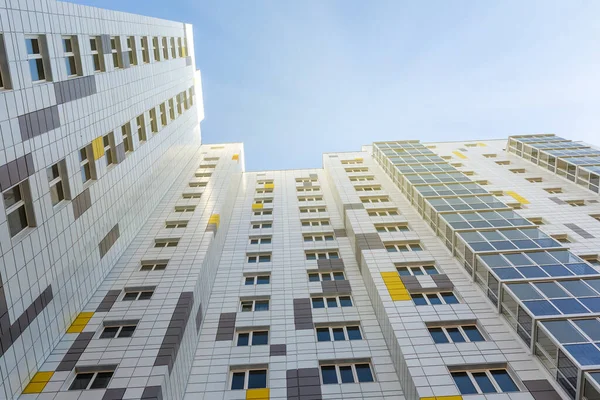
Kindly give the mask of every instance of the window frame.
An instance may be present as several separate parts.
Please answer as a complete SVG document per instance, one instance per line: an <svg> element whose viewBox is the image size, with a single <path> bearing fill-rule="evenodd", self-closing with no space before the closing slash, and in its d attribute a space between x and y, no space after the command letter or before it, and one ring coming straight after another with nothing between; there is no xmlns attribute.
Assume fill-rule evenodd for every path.
<svg viewBox="0 0 600 400"><path fill-rule="evenodd" d="M318 309L339 308L354 307L354 300L350 294L344 295L330 295L332 296L322 294L318 295L310 296L311 304L311 309ZM315 307L315 301L320 299L323 303L324 307ZM330 307L328 300L332 300L330 299L335 299L336 303L336 307ZM349 300L351 304L349 305L342 305L342 297L345 300Z"/></svg>
<svg viewBox="0 0 600 400"><path fill-rule="evenodd" d="M150 63L149 42L147 36L142 36L140 42L141 43L142 61L145 65L146 64Z"/></svg>
<svg viewBox="0 0 600 400"><path fill-rule="evenodd" d="M89 144L79 149L79 161L80 171L82 178L82 182L84 186L92 181L97 179L95 162L92 145ZM89 172L89 177L88 179L85 172L87 165ZM85 153L85 158L81 156Z"/></svg>
<svg viewBox="0 0 600 400"><path fill-rule="evenodd" d="M388 253L394 253L399 252L397 253L408 252L413 252L426 251L420 241L409 241L411 242L393 243L388 242L383 244L385 248ZM393 251L390 249L395 249Z"/></svg>
<svg viewBox="0 0 600 400"><path fill-rule="evenodd" d="M121 297L121 301L137 301L150 300L153 296L155 292L155 288L151 290L150 289L140 290L129 290L125 289L123 292L123 296ZM126 299L127 295L131 293L136 293L136 294L135 298L131 299ZM150 293L149 297L147 298L141 298L144 293Z"/></svg>
<svg viewBox="0 0 600 400"><path fill-rule="evenodd" d="M177 247L179 243L180 239L181 238L158 238L154 240L154 244L153 248L160 248Z"/></svg>
<svg viewBox="0 0 600 400"><path fill-rule="evenodd" d="M137 54L137 48L136 43L135 36L129 36L127 37L126 38L126 44L129 60L130 65L134 66L138 65Z"/></svg>
<svg viewBox="0 0 600 400"><path fill-rule="evenodd" d="M376 382L374 369L372 363L369 361L362 362L358 361L353 362L346 362L342 363L328 362L321 363L319 366L319 373L322 386L323 385L335 384L339 385L349 383L351 384ZM356 371L356 366L359 365L365 365L365 364L369 366L369 368L372 380L368 381L361 381L358 379L358 375ZM336 382L325 382L323 374L323 367L335 367L336 373ZM353 380L352 382L342 382L342 376L340 371L340 367L350 367L352 372Z"/></svg>
<svg viewBox="0 0 600 400"><path fill-rule="evenodd" d="M103 142L103 146L105 155L104 155L107 168L113 166L117 164L116 155L116 149L114 137L114 132L111 131L102 137Z"/></svg>
<svg viewBox="0 0 600 400"><path fill-rule="evenodd" d="M143 272L164 271L168 266L168 260L145 260L147 261L142 260L141 263L139 271Z"/></svg>
<svg viewBox="0 0 600 400"><path fill-rule="evenodd" d="M271 229L273 226L273 222L271 221L261 221L257 222L251 222L251 225L252 229ZM269 226L264 226L267 225Z"/></svg>
<svg viewBox="0 0 600 400"><path fill-rule="evenodd" d="M257 254L247 254L246 261L247 263L252 264L256 264L268 262L272 262L272 253L259 253Z"/></svg>
<svg viewBox="0 0 600 400"><path fill-rule="evenodd" d="M66 160L64 159L46 168L49 187L49 192L52 206L55 207L59 206L65 202L71 200L70 189L68 179L68 175L66 167ZM59 187L62 194L62 198L58 195L58 191L57 189L58 202L53 197L53 187ZM49 174L54 167L56 167L57 175L52 177Z"/></svg>
<svg viewBox="0 0 600 400"><path fill-rule="evenodd" d="M113 64L113 69L123 69L122 51L121 47L120 36L111 36L110 38L111 56Z"/></svg>
<svg viewBox="0 0 600 400"><path fill-rule="evenodd" d="M468 343L475 343L484 341L488 341L486 337L482 332L479 326L474 322L472 323L449 324L447 325L428 325L427 328L435 344L445 344ZM465 331L463 327L474 327L482 338L482 340L472 341ZM443 333L447 340L446 342L436 342L431 333L431 329L441 329L442 333ZM463 340L462 342L456 342L448 331L449 328L453 328L457 329Z"/></svg>
<svg viewBox="0 0 600 400"><path fill-rule="evenodd" d="M116 323L113 324L109 323L105 325L104 324L102 330L99 336L98 335L98 339L112 339L125 338L129 338L133 337L134 332L137 327L137 324L133 324L129 323L121 324L117 325ZM104 334L107 328L116 328L114 327L118 327L117 331L116 331L114 336L110 337L103 337ZM134 327L133 331L132 331L130 336L118 336L123 332L123 328L127 328L125 327Z"/></svg>
<svg viewBox="0 0 600 400"><path fill-rule="evenodd" d="M235 338L235 347L242 347L263 346L268 346L270 343L271 336L268 328L248 328L246 329L241 329L236 331ZM256 333L267 333L267 343L259 344L254 344L253 342ZM244 345L239 345L239 340L241 335L245 335L248 334L248 344Z"/></svg>
<svg viewBox="0 0 600 400"><path fill-rule="evenodd" d="M423 263L425 264L413 265L395 265L396 270L400 276L424 276L439 275L440 273L436 266L432 263ZM433 274L428 273L427 267L432 267L436 272ZM409 275L400 274L400 269L406 269ZM417 268L421 272L419 275L414 273Z"/></svg>
<svg viewBox="0 0 600 400"><path fill-rule="evenodd" d="M319 243L324 242L333 241L336 239L334 233L332 232L328 232L330 233L311 233L303 234L303 242L306 243Z"/></svg>
<svg viewBox="0 0 600 400"><path fill-rule="evenodd" d="M380 233L389 233L402 232L406 232L410 231L410 230L407 223L389 223L387 224L375 224L374 226L377 232ZM394 228L391 230L389 229Z"/></svg>
<svg viewBox="0 0 600 400"><path fill-rule="evenodd" d="M162 37L162 46L163 56L163 60L168 60L169 58L168 39L167 37Z"/></svg>
<svg viewBox="0 0 600 400"><path fill-rule="evenodd" d="M142 113L136 117L137 131L138 138L138 142L141 144L145 143L147 140L146 128L145 123L145 113Z"/></svg>
<svg viewBox="0 0 600 400"><path fill-rule="evenodd" d="M168 122L166 106L166 102L162 102L159 106L160 114L161 126L163 127L167 126Z"/></svg>
<svg viewBox="0 0 600 400"><path fill-rule="evenodd" d="M364 333L359 323L349 322L344 322L344 323L325 325L319 325L315 326L314 330L316 338L317 343L322 342L344 342L360 340L365 340ZM357 328L360 335L360 339L349 339L348 328ZM318 331L328 329L329 340L319 340L319 336ZM343 335L345 337L341 340L335 340L333 329L342 329Z"/></svg>
<svg viewBox="0 0 600 400"><path fill-rule="evenodd" d="M311 282L337 281L342 280L347 280L344 270L327 271L321 272L313 271L309 270L307 273L308 281ZM342 279L335 279L341 275ZM315 277L316 275L317 279L310 279ZM326 280L325 277L330 277Z"/></svg>
<svg viewBox="0 0 600 400"><path fill-rule="evenodd" d="M243 278L243 286L248 286L267 285L271 283L271 274L269 273L257 273L255 274L244 275ZM259 283L259 278L267 278L267 282L261 283ZM248 282L252 281L252 283Z"/></svg>
<svg viewBox="0 0 600 400"><path fill-rule="evenodd" d="M421 292L409 293L413 302L415 306L429 306L444 305L448 305L461 304L459 297L455 294L453 290L443 290L445 291L433 292ZM457 301L453 303L447 303L443 294L450 294ZM429 295L435 295L439 299L440 303L432 304L429 298ZM414 300L415 296L419 296L425 300L426 304L417 304Z"/></svg>
<svg viewBox="0 0 600 400"><path fill-rule="evenodd" d="M151 130L153 134L158 134L159 130L156 109L154 107L149 110L149 115Z"/></svg>
<svg viewBox="0 0 600 400"><path fill-rule="evenodd" d="M6 54L5 37L3 33L0 33L0 90L12 90L12 81L10 73L10 69L7 61L8 59Z"/></svg>
<svg viewBox="0 0 600 400"><path fill-rule="evenodd" d="M228 387L230 391L237 390L262 389L262 387L251 388L249 387L250 375L251 372L255 371L259 372L264 371L265 373L265 387L263 388L268 388L269 380L269 369L265 366L266 367L246 368L231 368L229 374ZM233 378L236 373L244 373L244 384L242 388L238 388L234 389L233 386Z"/></svg>
<svg viewBox="0 0 600 400"><path fill-rule="evenodd" d="M109 385L114 376L115 370L101 369L99 365L97 370L86 372L78 372L76 371L74 376L67 390L70 391L82 391L108 388ZM87 384L85 389L73 388L74 385L77 379L78 375L85 375L91 374L93 375L88 384ZM110 379L107 381L106 386L102 387L92 387L98 377L100 373L111 373Z"/></svg>
<svg viewBox="0 0 600 400"><path fill-rule="evenodd" d="M126 155L134 151L132 135L131 128L131 124L132 123L128 122L121 126L121 131L124 149Z"/></svg>
<svg viewBox="0 0 600 400"><path fill-rule="evenodd" d="M305 251L305 259L308 261L315 261L319 259L341 259L339 251L340 250L334 249L330 250L313 250ZM326 255L324 256L326 257L321 257L322 254Z"/></svg>
<svg viewBox="0 0 600 400"><path fill-rule="evenodd" d="M258 298L256 299L240 299L238 311L241 312L255 312L270 311L270 298ZM259 302L264 304L266 301L266 309L256 310L256 306ZM244 309L247 304L247 303L251 303L251 309Z"/></svg>
<svg viewBox="0 0 600 400"><path fill-rule="evenodd" d="M30 189L29 179L26 179L14 185L2 192L3 198L3 202L5 209L7 224L10 236L13 240L19 237L19 235L28 230L28 228L32 228L36 226L32 199ZM13 227L11 224L10 216L16 212L20 214L19 223L24 222L21 218L25 219L25 224L22 228L15 232L13 232ZM19 199L7 207L6 192L16 190L18 190L19 195ZM21 215L19 211L22 207L24 215Z"/></svg>
<svg viewBox="0 0 600 400"><path fill-rule="evenodd" d="M26 49L26 55L30 76L33 84L48 82L52 81L51 65L49 61L46 40L46 35L42 34L34 34L32 35L25 35ZM34 51L33 41L32 44L32 53L29 52L27 44L29 40L36 40L38 53ZM38 77L40 76L40 65L42 78L34 81L34 78L31 61L35 61L34 62ZM41 59L41 64L37 62Z"/></svg>
<svg viewBox="0 0 600 400"><path fill-rule="evenodd" d="M66 74L67 78L77 77L82 75L81 70L81 63L79 55L79 50L78 39L77 35L61 35L62 52L62 56L65 61L65 65L70 65L68 60L72 58L73 65L75 73L70 75L67 67ZM67 51L66 46L66 41L70 41L71 51Z"/></svg>
<svg viewBox="0 0 600 400"><path fill-rule="evenodd" d="M507 368L477 368L473 369L458 369L450 371L453 380L456 386L462 394L459 386L456 381L454 374L461 373L466 373L477 393L471 393L472 394L476 394L483 395L493 393L512 393L521 391L516 379L510 372ZM517 389L516 391L510 391L506 392L502 390L500 386L494 377L491 371L498 371L503 370L511 380L514 385ZM473 373L485 373L488 379L496 391L494 392L487 392L483 391L477 381L473 376ZM469 393L465 393L464 395L468 395Z"/></svg>
<svg viewBox="0 0 600 400"><path fill-rule="evenodd" d="M159 62L161 61L160 56L160 46L159 39L157 36L153 36L155 37L152 37L152 45L154 60L155 62Z"/></svg>

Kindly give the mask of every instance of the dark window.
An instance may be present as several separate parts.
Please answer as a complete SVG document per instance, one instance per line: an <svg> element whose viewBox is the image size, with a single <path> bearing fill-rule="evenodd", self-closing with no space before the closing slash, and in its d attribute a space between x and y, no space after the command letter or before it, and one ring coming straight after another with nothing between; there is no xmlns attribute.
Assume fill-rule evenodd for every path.
<svg viewBox="0 0 600 400"><path fill-rule="evenodd" d="M340 375L342 383L354 383L354 377L352 371L352 367L350 366L341 366L339 367L340 373Z"/></svg>
<svg viewBox="0 0 600 400"><path fill-rule="evenodd" d="M96 377L92 383L90 387L90 389L94 389L107 388L111 378L112 378L113 374L112 370L111 372L101 372L97 373Z"/></svg>
<svg viewBox="0 0 600 400"><path fill-rule="evenodd" d="M350 297L351 296L340 296L340 301L341 307L351 307L352 305L352 301Z"/></svg>
<svg viewBox="0 0 600 400"><path fill-rule="evenodd" d="M233 390L244 390L245 372L235 372L232 377L232 381L231 388Z"/></svg>
<svg viewBox="0 0 600 400"><path fill-rule="evenodd" d="M254 285L254 277L246 277L245 280L245 285Z"/></svg>
<svg viewBox="0 0 600 400"><path fill-rule="evenodd" d="M348 337L349 340L361 340L362 338L361 332L359 327L357 326L350 326L345 329L347 329Z"/></svg>
<svg viewBox="0 0 600 400"><path fill-rule="evenodd" d="M456 327L448 327L446 329L452 341L455 343L465 342L466 341L459 329Z"/></svg>
<svg viewBox="0 0 600 400"><path fill-rule="evenodd" d="M268 344L268 331L255 331L254 333L253 331L252 345L264 345Z"/></svg>
<svg viewBox="0 0 600 400"><path fill-rule="evenodd" d="M265 370L251 370L250 372L249 370L248 385L248 389L259 388L266 388L266 383L267 371Z"/></svg>
<svg viewBox="0 0 600 400"><path fill-rule="evenodd" d="M312 304L313 308L325 308L324 298L312 298Z"/></svg>
<svg viewBox="0 0 600 400"><path fill-rule="evenodd" d="M270 282L270 276L257 276L257 284L269 284Z"/></svg>
<svg viewBox="0 0 600 400"><path fill-rule="evenodd" d="M139 300L146 300L151 298L153 294L153 292L151 291L144 291L140 293Z"/></svg>
<svg viewBox="0 0 600 400"><path fill-rule="evenodd" d="M478 393L470 378L466 372L453 372L452 376L461 394L465 395L466 394L476 394Z"/></svg>
<svg viewBox="0 0 600 400"><path fill-rule="evenodd" d="M264 311L269 310L269 301L267 300L257 300L255 303L255 311Z"/></svg>
<svg viewBox="0 0 600 400"><path fill-rule="evenodd" d="M344 329L342 328L332 328L332 330L334 341L343 341L345 340Z"/></svg>
<svg viewBox="0 0 600 400"><path fill-rule="evenodd" d="M94 373L84 373L80 374L76 374L75 378L73 382L69 388L69 390L83 390L87 389L88 386L92 379L94 375Z"/></svg>
<svg viewBox="0 0 600 400"><path fill-rule="evenodd" d="M336 308L337 306L337 299L335 298L327 298L327 304L328 308Z"/></svg>
<svg viewBox="0 0 600 400"><path fill-rule="evenodd" d="M337 384L338 382L336 370L335 366L322 366L321 369L323 384Z"/></svg>
<svg viewBox="0 0 600 400"><path fill-rule="evenodd" d="M119 327L106 327L99 337L101 339L110 338L114 338L116 335L119 329Z"/></svg>
<svg viewBox="0 0 600 400"><path fill-rule="evenodd" d="M494 386L489 378L485 372L475 372L472 374L476 382L480 388L481 393L495 393L497 392Z"/></svg>
<svg viewBox="0 0 600 400"><path fill-rule="evenodd" d="M449 341L442 329L443 328L429 328L429 331L435 343L439 344L444 343L448 343Z"/></svg>
<svg viewBox="0 0 600 400"><path fill-rule="evenodd" d="M476 326L464 326L462 327L465 333L471 342L483 341L485 340L484 338Z"/></svg>
<svg viewBox="0 0 600 400"><path fill-rule="evenodd" d="M494 379L503 392L520 391L516 385L506 370L492 370L491 373Z"/></svg>
<svg viewBox="0 0 600 400"><path fill-rule="evenodd" d="M331 341L330 332L329 333L329 328L317 328L317 337L318 341Z"/></svg>
<svg viewBox="0 0 600 400"><path fill-rule="evenodd" d="M238 335L238 339L237 346L248 346L249 342L249 333L241 333Z"/></svg>
<svg viewBox="0 0 600 400"><path fill-rule="evenodd" d="M357 377L359 382L373 382L373 377L370 365L368 364L357 364L355 365Z"/></svg>

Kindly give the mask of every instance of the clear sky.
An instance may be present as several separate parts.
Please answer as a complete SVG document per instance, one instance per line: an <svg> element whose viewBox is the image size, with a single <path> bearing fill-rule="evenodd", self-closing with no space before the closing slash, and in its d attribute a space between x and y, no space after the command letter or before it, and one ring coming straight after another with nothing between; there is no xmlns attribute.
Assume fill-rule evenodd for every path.
<svg viewBox="0 0 600 400"><path fill-rule="evenodd" d="M202 125L204 143L244 142L247 170L320 167L322 152L359 150L361 145L380 140L411 139L434 141L504 138L512 134L551 133L600 145L600 1L560 0L447 1L351 0L71 0L77 3L183 21L194 24L196 62L202 73L206 118Z"/></svg>

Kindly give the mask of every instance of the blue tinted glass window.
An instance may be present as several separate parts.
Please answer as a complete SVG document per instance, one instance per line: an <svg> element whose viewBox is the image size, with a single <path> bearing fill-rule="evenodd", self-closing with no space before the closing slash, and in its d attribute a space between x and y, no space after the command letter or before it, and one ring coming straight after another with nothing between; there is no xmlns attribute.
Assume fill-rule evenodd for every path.
<svg viewBox="0 0 600 400"><path fill-rule="evenodd" d="M245 372L236 372L233 374L231 388L233 390L240 390L244 389Z"/></svg>
<svg viewBox="0 0 600 400"><path fill-rule="evenodd" d="M573 275L573 273L562 265L548 265L540 267L547 273L547 274L554 277L565 276L569 276Z"/></svg>
<svg viewBox="0 0 600 400"><path fill-rule="evenodd" d="M248 389L259 388L266 388L266 383L267 371L265 370L253 370L249 372L248 383Z"/></svg>
<svg viewBox="0 0 600 400"><path fill-rule="evenodd" d="M330 274L328 272L327 274L323 274L321 275L322 279L322 281L331 281L332 279Z"/></svg>
<svg viewBox="0 0 600 400"><path fill-rule="evenodd" d="M568 321L547 321L542 323L557 340L561 343L567 343L588 342Z"/></svg>
<svg viewBox="0 0 600 400"><path fill-rule="evenodd" d="M570 345L565 345L565 350L571 354L582 366L592 365L596 365L600 364L600 350L592 344L574 344Z"/></svg>
<svg viewBox="0 0 600 400"><path fill-rule="evenodd" d="M496 275L501 279L520 279L524 276L520 274L517 269L510 267L512 268L496 268L493 270Z"/></svg>
<svg viewBox="0 0 600 400"><path fill-rule="evenodd" d="M321 372L323 384L337 384L338 382L335 366L322 366L321 368Z"/></svg>
<svg viewBox="0 0 600 400"><path fill-rule="evenodd" d="M452 376L461 394L465 395L468 394L477 394L477 391L470 378L466 372L453 372Z"/></svg>
<svg viewBox="0 0 600 400"><path fill-rule="evenodd" d="M586 280L586 283L600 293L600 279L588 279L590 280Z"/></svg>
<svg viewBox="0 0 600 400"><path fill-rule="evenodd" d="M466 341L459 329L455 327L448 327L446 329L448 333L448 334L454 343L459 343L464 342Z"/></svg>
<svg viewBox="0 0 600 400"><path fill-rule="evenodd" d="M411 294L412 299L415 305L427 305L427 302L422 294Z"/></svg>
<svg viewBox="0 0 600 400"><path fill-rule="evenodd" d="M359 327L357 326L348 326L347 329L348 339L351 340L361 340L362 338L361 332Z"/></svg>
<svg viewBox="0 0 600 400"><path fill-rule="evenodd" d="M317 337L318 341L331 341L330 333L328 328L317 328Z"/></svg>
<svg viewBox="0 0 600 400"><path fill-rule="evenodd" d="M320 281L320 277L318 273L317 275L316 273L314 274L309 274L309 281L312 282L316 282Z"/></svg>
<svg viewBox="0 0 600 400"><path fill-rule="evenodd" d="M525 307L530 310L531 313L535 316L552 315L556 315L560 314L558 310L549 302L545 300L539 300L535 301L523 301Z"/></svg>
<svg viewBox="0 0 600 400"><path fill-rule="evenodd" d="M593 296L597 296L598 294L582 281L564 281L559 283L575 297Z"/></svg>
<svg viewBox="0 0 600 400"><path fill-rule="evenodd" d="M470 245L474 252L492 251L495 249L489 243L485 242L482 242L478 243L471 243Z"/></svg>
<svg viewBox="0 0 600 400"><path fill-rule="evenodd" d="M600 312L600 297L588 297L586 298L581 298L578 300L582 303L593 312Z"/></svg>
<svg viewBox="0 0 600 400"><path fill-rule="evenodd" d="M327 298L327 307L330 308L337 308L338 305L337 304L336 298Z"/></svg>
<svg viewBox="0 0 600 400"><path fill-rule="evenodd" d="M357 377L359 382L373 382L373 377L371 369L369 364L356 364L355 366Z"/></svg>
<svg viewBox="0 0 600 400"><path fill-rule="evenodd" d="M517 248L522 249L528 249L535 248L539 247L532 241L530 240L514 240L513 243Z"/></svg>
<svg viewBox="0 0 600 400"><path fill-rule="evenodd" d="M252 345L264 345L268 344L268 332L266 331L258 331L253 333Z"/></svg>
<svg viewBox="0 0 600 400"><path fill-rule="evenodd" d="M573 321L576 325L588 335L592 340L596 341L600 341L600 321L597 319L586 319L582 320L577 320Z"/></svg>
<svg viewBox="0 0 600 400"><path fill-rule="evenodd" d="M257 284L269 284L270 282L270 277L268 276L258 276L257 279Z"/></svg>
<svg viewBox="0 0 600 400"><path fill-rule="evenodd" d="M345 339L344 331L343 328L333 328L332 330L334 341L344 341Z"/></svg>
<svg viewBox="0 0 600 400"><path fill-rule="evenodd" d="M495 393L497 392L494 386L489 378L485 372L476 372L472 374L474 378L480 389L481 393Z"/></svg>
<svg viewBox="0 0 600 400"><path fill-rule="evenodd" d="M344 383L354 383L354 377L352 371L352 367L350 366L339 366L341 382Z"/></svg>
<svg viewBox="0 0 600 400"><path fill-rule="evenodd" d="M352 301L350 296L340 296L340 299L339 297L341 307L351 307L352 305Z"/></svg>
<svg viewBox="0 0 600 400"><path fill-rule="evenodd" d="M402 276L409 276L411 275L410 272L407 267L398 267L397 270L399 275Z"/></svg>
<svg viewBox="0 0 600 400"><path fill-rule="evenodd" d="M547 274L540 267L534 266L530 266L528 267L522 267L518 268L519 272L523 274L526 278L530 278L547 277Z"/></svg>
<svg viewBox="0 0 600 400"><path fill-rule="evenodd" d="M524 255L520 253L516 253L518 254L507 254L503 256L512 263L512 265L516 266L520 266L533 265L533 262L530 260Z"/></svg>
<svg viewBox="0 0 600 400"><path fill-rule="evenodd" d="M533 287L527 283L523 283L521 284L508 284L507 287L514 293L516 297L522 300L526 300L543 299L542 295Z"/></svg>
<svg viewBox="0 0 600 400"><path fill-rule="evenodd" d="M313 308L323 308L325 307L324 300L323 298L312 298L312 304Z"/></svg>
<svg viewBox="0 0 600 400"><path fill-rule="evenodd" d="M509 392L520 391L516 385L506 370L492 370L491 373L498 386L499 386L502 392Z"/></svg>
<svg viewBox="0 0 600 400"><path fill-rule="evenodd" d="M444 300L446 304L458 304L459 302L458 300L453 293L449 292L443 292L445 293L441 293L441 295Z"/></svg>
<svg viewBox="0 0 600 400"><path fill-rule="evenodd" d="M484 337L482 335L476 326L464 326L462 327L465 333L471 342L485 341Z"/></svg>
<svg viewBox="0 0 600 400"><path fill-rule="evenodd" d="M249 333L241 333L238 335L238 339L237 346L248 346L249 342Z"/></svg>
<svg viewBox="0 0 600 400"><path fill-rule="evenodd" d="M485 232L481 232L481 235L490 241L498 241L506 239L498 232L496 231L483 231Z"/></svg>
<svg viewBox="0 0 600 400"><path fill-rule="evenodd" d="M566 291L565 291L554 282L547 282L543 283L538 283L534 285L549 298L553 298L570 297Z"/></svg>
<svg viewBox="0 0 600 400"><path fill-rule="evenodd" d="M531 236L527 234L527 230L522 231L516 230L505 230L501 232L506 238L513 240L527 239L528 236Z"/></svg>
<svg viewBox="0 0 600 400"><path fill-rule="evenodd" d="M269 302L265 300L266 301L262 301L256 301L255 304L255 311L265 311L269 309Z"/></svg>
<svg viewBox="0 0 600 400"><path fill-rule="evenodd" d="M434 266L425 266L423 267L426 273L426 274L430 275L434 275L438 274L438 272Z"/></svg>
<svg viewBox="0 0 600 400"><path fill-rule="evenodd" d="M555 300L551 300L554 306L558 308L562 313L567 314L584 313L588 313L588 310L580 303L575 299L557 299Z"/></svg>
<svg viewBox="0 0 600 400"><path fill-rule="evenodd" d="M429 331L435 343L439 344L444 343L448 343L449 341L442 329L443 328L429 328Z"/></svg>
<svg viewBox="0 0 600 400"><path fill-rule="evenodd" d="M344 276L343 272L333 272L334 280L345 280L345 276Z"/></svg>
<svg viewBox="0 0 600 400"><path fill-rule="evenodd" d="M578 264L567 264L566 267L576 275L586 275L597 274L598 272L588 265L586 264L580 263L576 263ZM595 287L596 291L600 291L600 287Z"/></svg>
<svg viewBox="0 0 600 400"><path fill-rule="evenodd" d="M246 277L245 280L245 285L254 285L254 277Z"/></svg>
<svg viewBox="0 0 600 400"><path fill-rule="evenodd" d="M556 264L556 260L546 252L536 252L532 253L528 253L528 256L533 260L539 265Z"/></svg>
<svg viewBox="0 0 600 400"><path fill-rule="evenodd" d="M431 305L435 305L442 304L442 302L438 296L436 295L438 294L428 294L426 295L428 300Z"/></svg>

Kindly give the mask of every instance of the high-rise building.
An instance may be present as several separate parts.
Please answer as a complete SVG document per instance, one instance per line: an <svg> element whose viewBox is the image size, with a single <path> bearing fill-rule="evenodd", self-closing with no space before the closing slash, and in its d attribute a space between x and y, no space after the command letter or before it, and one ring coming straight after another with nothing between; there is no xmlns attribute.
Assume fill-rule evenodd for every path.
<svg viewBox="0 0 600 400"><path fill-rule="evenodd" d="M356 152L324 153L322 169L245 172L243 144L200 144L200 122L203 118L200 76L195 70L192 29L189 25L49 0L31 2L11 0L0 8L0 99L0 185L4 213L0 213L0 399L76 400L167 399L253 400L384 399L431 400L600 400L600 204L598 196L600 149L552 135L523 135L501 140L421 144L417 139L373 143Z"/></svg>

